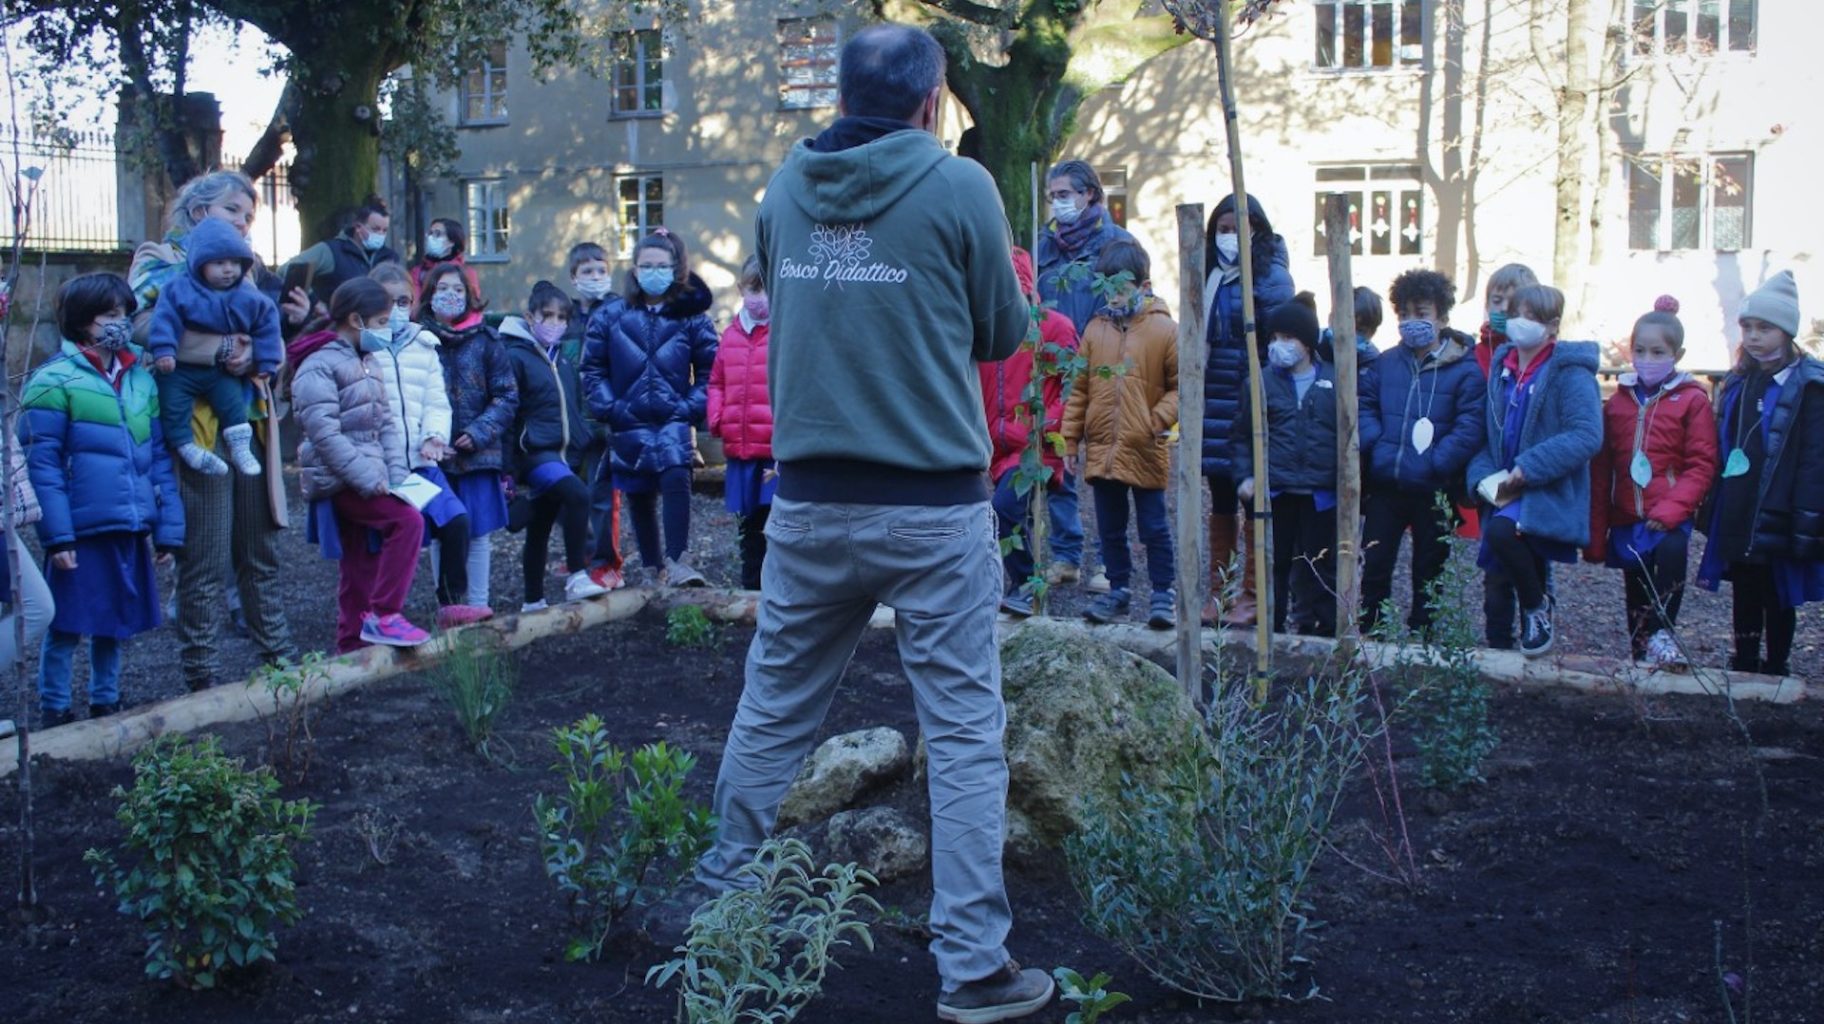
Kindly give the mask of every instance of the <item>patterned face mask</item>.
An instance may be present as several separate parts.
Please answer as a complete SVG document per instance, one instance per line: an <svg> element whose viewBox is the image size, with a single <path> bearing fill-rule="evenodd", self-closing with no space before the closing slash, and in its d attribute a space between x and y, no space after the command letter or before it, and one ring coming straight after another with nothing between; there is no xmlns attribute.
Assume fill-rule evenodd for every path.
<svg viewBox="0 0 1824 1024"><path fill-rule="evenodd" d="M120 351L127 348L132 339L132 326L129 320L114 320L103 325L99 337L94 341L97 347L110 351Z"/></svg>

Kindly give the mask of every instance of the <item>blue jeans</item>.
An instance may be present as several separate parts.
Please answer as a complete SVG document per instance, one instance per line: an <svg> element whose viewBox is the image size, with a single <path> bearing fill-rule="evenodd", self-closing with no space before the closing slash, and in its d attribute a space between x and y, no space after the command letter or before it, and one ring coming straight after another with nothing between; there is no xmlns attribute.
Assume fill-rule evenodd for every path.
<svg viewBox="0 0 1824 1024"><path fill-rule="evenodd" d="M45 635L42 648L39 676L39 691L42 710L65 712L70 706L73 655L82 635L51 629ZM120 659L120 641L112 637L94 636L91 640L91 672L88 689L88 698L91 705L115 704L119 702Z"/></svg>
<svg viewBox="0 0 1824 1024"><path fill-rule="evenodd" d="M1169 527L1164 490L1134 487L1116 480L1091 480L1105 571L1112 589L1125 591L1129 586L1133 569L1131 552L1127 540L1130 493L1140 539L1147 550L1147 569L1153 592L1159 593L1173 589L1175 572L1173 541Z"/></svg>
<svg viewBox="0 0 1824 1024"><path fill-rule="evenodd" d="M1017 493L1014 481L1016 469L1005 472L997 482L992 498L992 505L996 514L998 538L1003 541L1018 534L1020 545L1006 552L1001 556L1008 590L1018 590L1033 576L1035 561L1032 542L1030 494L1023 496ZM1066 545L1052 543L1054 559L1075 565L1080 562L1082 549L1081 525L1074 490L1069 499L1070 518L1076 521L1078 533L1076 537L1073 557L1065 558ZM1063 499L1059 489L1047 488L1048 516L1055 530L1059 517L1055 508Z"/></svg>
<svg viewBox="0 0 1824 1024"><path fill-rule="evenodd" d="M1077 478L1067 471L1064 476L1062 486L1048 491L1047 508L1051 528L1049 545L1053 561L1080 567L1084 552L1084 531L1080 512Z"/></svg>

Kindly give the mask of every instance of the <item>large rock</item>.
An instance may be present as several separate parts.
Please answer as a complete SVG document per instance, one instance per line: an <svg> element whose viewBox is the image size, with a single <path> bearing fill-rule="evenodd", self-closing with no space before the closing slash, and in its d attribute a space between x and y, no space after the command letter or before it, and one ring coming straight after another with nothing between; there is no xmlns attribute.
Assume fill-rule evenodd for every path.
<svg viewBox="0 0 1824 1024"><path fill-rule="evenodd" d="M841 863L853 862L871 873L882 883L922 874L928 870L930 863L929 843L923 825L895 809L888 807L874 807L863 810L838 812L829 819L825 830L826 850L832 862Z"/></svg>
<svg viewBox="0 0 1824 1024"><path fill-rule="evenodd" d="M1006 753L1010 772L1008 837L1011 844L1055 846L1081 826L1085 797L1118 801L1138 787L1160 787L1172 758L1203 742L1197 712L1173 677L1154 663L1065 624L1034 617L1025 622L1002 647L1003 691L1007 707Z"/></svg>
<svg viewBox="0 0 1824 1024"><path fill-rule="evenodd" d="M783 801L778 818L779 827L821 820L849 806L868 790L904 774L910 763L910 753L904 736L895 729L883 726L835 736L824 742L808 759Z"/></svg>

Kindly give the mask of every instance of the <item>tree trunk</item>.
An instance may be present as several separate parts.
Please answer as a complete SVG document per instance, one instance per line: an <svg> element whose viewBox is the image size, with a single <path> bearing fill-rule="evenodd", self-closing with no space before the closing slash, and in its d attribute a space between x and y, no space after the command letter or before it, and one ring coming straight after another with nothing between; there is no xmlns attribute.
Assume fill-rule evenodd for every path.
<svg viewBox="0 0 1824 1024"><path fill-rule="evenodd" d="M1604 50L1598 73L1600 82L1595 92L1596 161L1597 175L1591 202L1589 219L1590 237L1588 266L1599 271L1606 256L1605 229L1606 204L1612 184L1617 145L1613 107L1615 95L1621 87L1624 71L1626 0L1610 0L1610 11L1604 33ZM1589 309L1593 307L1595 281L1585 280L1580 309Z"/></svg>
<svg viewBox="0 0 1824 1024"><path fill-rule="evenodd" d="M376 97L388 62L368 58L360 49L330 49L310 55L309 65L326 69L313 76L314 82L300 87L303 95L295 113L293 138L297 153L290 176L296 193L305 244L332 237L344 228L348 214L376 190L378 178L379 152ZM318 83L340 81L340 89L329 89ZM357 109L366 111L365 119L358 118Z"/></svg>
<svg viewBox="0 0 1824 1024"><path fill-rule="evenodd" d="M1565 0L1565 79L1559 91L1557 118L1558 152L1556 178L1556 215L1553 258L1553 284L1570 297L1580 294L1584 258L1582 242L1584 179L1587 148L1589 95L1592 85L1587 33L1589 0Z"/></svg>

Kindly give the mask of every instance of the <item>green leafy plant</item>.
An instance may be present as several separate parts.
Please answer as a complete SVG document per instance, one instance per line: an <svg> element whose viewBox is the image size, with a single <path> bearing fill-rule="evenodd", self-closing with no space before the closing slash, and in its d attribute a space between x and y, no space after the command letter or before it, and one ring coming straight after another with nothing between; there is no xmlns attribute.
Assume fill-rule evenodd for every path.
<svg viewBox="0 0 1824 1024"><path fill-rule="evenodd" d="M1479 586L1480 576L1460 539L1452 537L1451 554L1442 573L1426 589L1434 617L1427 637L1400 636L1404 643L1395 659L1394 672L1404 691L1398 703L1413 723L1412 738L1420 756L1420 784L1449 791L1482 780L1481 764L1498 744L1498 735L1491 721L1492 687L1481 674L1475 655L1477 641L1472 609L1480 604L1469 599L1470 588ZM1395 621L1384 615L1383 624Z"/></svg>
<svg viewBox="0 0 1824 1024"><path fill-rule="evenodd" d="M1126 793L1120 801L1089 804L1084 828L1065 842L1071 878L1084 900L1088 926L1120 947L1161 983L1199 998L1227 1001L1282 997L1312 924L1303 888L1322 850L1345 785L1361 762L1373 720L1365 714L1361 669L1349 666L1333 679L1292 686L1260 703L1246 680L1219 687L1206 714L1207 745L1183 745L1164 788Z"/></svg>
<svg viewBox="0 0 1824 1024"><path fill-rule="evenodd" d="M497 722L514 693L518 680L518 664L498 646L481 640L471 630L450 634L445 660L425 674L428 684L450 707L471 747L485 759L494 759L490 748Z"/></svg>
<svg viewBox="0 0 1824 1024"><path fill-rule="evenodd" d="M296 785L305 780L314 752L314 738L311 727L313 718L313 686L328 679L325 656L320 652L309 652L297 661L285 657L275 664L265 665L254 673L248 685L262 689L270 696L274 709L259 714L267 733L266 761L276 771L282 771Z"/></svg>
<svg viewBox="0 0 1824 1024"><path fill-rule="evenodd" d="M774 838L761 847L754 861L740 870L741 882L695 912L680 957L650 968L646 983L662 987L676 983L680 994L679 1024L729 1024L790 1021L821 992L822 979L835 964L834 948L857 943L871 951L874 947L869 927L857 916L866 909L879 913L880 907L863 889L878 884L872 875L852 863L826 866L818 873L810 849L798 840Z"/></svg>
<svg viewBox="0 0 1824 1024"><path fill-rule="evenodd" d="M539 795L533 805L546 872L568 899L572 917L582 930L566 945L567 960L597 960L615 924L636 906L649 905L672 893L707 850L716 822L707 808L683 799L683 783L697 762L691 754L659 742L627 754L610 743L600 716L592 715L553 731L558 760L552 769L564 780L565 790L556 796Z"/></svg>
<svg viewBox="0 0 1824 1024"><path fill-rule="evenodd" d="M90 849L85 856L99 884L113 887L120 912L142 922L147 945L146 974L194 988L213 988L222 972L274 958L276 928L300 919L294 883L294 847L310 837L310 820L316 808L306 801L280 801L278 780L267 766L248 772L239 760L225 757L214 735L191 741L167 735L134 758L135 781L131 791L117 786L112 796L123 801L116 817L128 832L118 850Z"/></svg>
<svg viewBox="0 0 1824 1024"><path fill-rule="evenodd" d="M1067 967L1057 967L1052 973L1059 986L1060 996L1064 1001L1077 1004L1078 1008L1066 1016L1066 1024L1095 1024L1103 1014L1118 1006L1131 1001L1131 997L1124 993L1107 991L1107 986L1112 982L1112 976L1105 972L1096 974L1093 978L1086 980L1077 972Z"/></svg>
<svg viewBox="0 0 1824 1024"><path fill-rule="evenodd" d="M686 604L671 608L667 614L666 641L670 646L688 648L705 648L714 646L718 639L718 631L702 608L696 605Z"/></svg>

